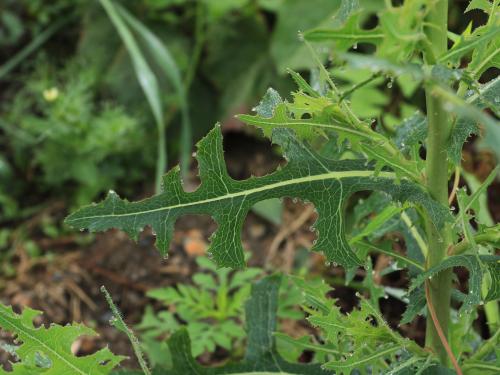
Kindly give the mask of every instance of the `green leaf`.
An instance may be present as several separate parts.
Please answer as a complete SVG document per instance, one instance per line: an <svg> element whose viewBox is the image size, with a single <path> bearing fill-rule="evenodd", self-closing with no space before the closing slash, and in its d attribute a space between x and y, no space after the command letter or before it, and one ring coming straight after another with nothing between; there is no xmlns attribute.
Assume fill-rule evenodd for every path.
<svg viewBox="0 0 500 375"><path fill-rule="evenodd" d="M361 13L358 12L352 15L341 27L332 29L316 29L305 32L304 36L306 40L315 42L324 41L336 41L336 48L343 51L358 43L369 43L377 46L382 43L384 36L379 27L368 30L364 30L359 26Z"/></svg>
<svg viewBox="0 0 500 375"><path fill-rule="evenodd" d="M450 63L455 65L459 64L461 58L469 52L478 47L487 43L491 40L497 39L500 34L500 28L493 26L494 27L483 29L485 28L478 28L478 33L465 37L460 38L458 42L454 44L452 48L445 54L439 57L438 61L441 63Z"/></svg>
<svg viewBox="0 0 500 375"><path fill-rule="evenodd" d="M275 128L284 128L293 129L301 139L311 140L320 135L328 138L328 131L339 135L338 141L339 145L347 138L353 148L362 152L371 160L375 160L379 169L385 166L390 167L399 175L418 181L419 173L416 163L405 159L390 139L371 129L370 124L360 122L353 124L345 113L341 111L339 104L327 97L311 97L302 92L293 93L293 103L283 102L274 89L269 89L256 109L257 115L238 115L239 119L247 124L262 128L264 135L269 137Z"/></svg>
<svg viewBox="0 0 500 375"><path fill-rule="evenodd" d="M331 288L321 281L314 281L310 282L300 278L293 279L304 294L304 310L309 313L308 321L314 326L319 328L326 344L325 348L316 349L317 345L311 344L309 349L324 354L329 354L330 358L323 367L334 371L338 374L350 374L354 369L364 373L369 369L375 374L386 369L391 364L397 363L397 355L406 355L411 354L417 357L424 358L428 355L413 342L400 336L397 332L393 331L384 320L377 307L371 302L357 294L360 299L360 306L348 314L344 314L336 304L336 300L328 297ZM304 341L299 344L305 346ZM377 298L377 292L373 297Z"/></svg>
<svg viewBox="0 0 500 375"><path fill-rule="evenodd" d="M275 198L276 199L272 199L258 202L254 205L252 209L256 214L272 223L276 225L281 225L282 221L283 209L283 204L280 200Z"/></svg>
<svg viewBox="0 0 500 375"><path fill-rule="evenodd" d="M402 151L407 153L413 146L420 146L425 140L427 136L427 118L417 111L414 115L407 119L406 119L397 127L396 132L395 143Z"/></svg>
<svg viewBox="0 0 500 375"><path fill-rule="evenodd" d="M321 24L327 24L335 13L339 7L340 0L309 0L305 2L301 0L286 0L280 7L277 13L277 22L274 28L270 48L271 54L279 71L284 71L288 68L295 69L312 68L313 66L307 49L299 38L298 33Z"/></svg>
<svg viewBox="0 0 500 375"><path fill-rule="evenodd" d="M191 342L186 331L182 330L173 335L167 342L173 359L173 368L162 372L166 375L206 375L227 374L242 375L247 374L262 375L269 374L326 375L331 373L321 369L319 365L311 364L296 364L287 362L277 353L273 334L276 329L276 316L278 305L278 293L281 282L281 277L276 275L267 277L253 285L251 297L246 303L245 308L248 336L248 342L245 357L242 362L230 364L224 366L207 368L203 367L190 355L191 349Z"/></svg>
<svg viewBox="0 0 500 375"><path fill-rule="evenodd" d="M470 95L465 101L443 90L438 90L445 101L445 108L458 116L449 138L448 145L448 152L452 161L457 165L461 159L461 150L464 143L471 134L478 134L478 123L484 124L486 135L483 143L493 150L497 150L497 146L500 142L498 128L500 127L499 122L480 110L486 108L490 108L497 114L500 107L500 77L497 78L485 84L480 86L477 93Z"/></svg>
<svg viewBox="0 0 500 375"><path fill-rule="evenodd" d="M122 17L113 1L109 0L99 0L106 11L119 34L131 58L137 78L149 105L157 126L158 134L158 156L156 176L156 190L160 189L161 176L165 171L167 163L166 157L165 132L165 122L158 80L145 58L140 48L138 43Z"/></svg>
<svg viewBox="0 0 500 375"><path fill-rule="evenodd" d="M95 332L81 324L75 324L63 326L53 324L48 328L42 326L36 328L32 321L41 313L30 308L25 308L20 315L14 313L11 307L0 304L0 327L4 330L13 334L21 344L16 350L16 354L21 361L13 365L13 374L31 374L40 372L40 366L43 366L43 374L48 375L73 374L91 375L96 374L109 374L125 357L115 355L107 348L102 349L93 354L79 357L74 355L71 351L71 346L75 340L81 336L96 336Z"/></svg>
<svg viewBox="0 0 500 375"><path fill-rule="evenodd" d="M416 316L420 314L426 305L426 300L424 291L422 287L419 287L414 290L408 294L408 303L404 312L401 318L400 325L410 323Z"/></svg>
<svg viewBox="0 0 500 375"><path fill-rule="evenodd" d="M489 14L491 10L493 5L490 1L486 0L471 0L468 5L464 13L466 13L472 10L477 9L482 10L486 13Z"/></svg>
<svg viewBox="0 0 500 375"><path fill-rule="evenodd" d="M483 301L481 297L481 286L484 274L484 268L482 264L498 264L500 257L494 256L459 255L456 255L445 259L445 260L436 266L420 274L412 280L409 290L410 293L422 285L427 279L432 277L443 270L450 268L459 266L466 267L469 271L469 291L466 295L460 308L460 313L468 313L476 306L489 300ZM492 296L496 296L497 291L493 291Z"/></svg>
<svg viewBox="0 0 500 375"><path fill-rule="evenodd" d="M460 210L462 214L468 214L468 211L472 209L478 215L483 210L488 210L487 201L486 195L488 187L492 184L500 170L500 166L496 166L490 173L482 183L478 183L475 187L472 188L472 194L468 196L464 189L459 189L459 193L461 197L460 205ZM460 217L456 217L455 225L459 223ZM493 225L493 223L486 222L485 224Z"/></svg>
<svg viewBox="0 0 500 375"><path fill-rule="evenodd" d="M167 46L164 45L161 40L144 25L134 17L124 8L116 4L114 5L125 21L128 22L138 35L144 42L144 47L148 49L152 58L156 61L157 65L171 83L177 95L179 101L179 105L181 109L182 123L180 145L181 152L180 159L180 164L184 175L186 174L189 167L191 143L191 124L189 116L189 106L186 91L183 82L179 67L178 67ZM164 170L160 171L163 175Z"/></svg>
<svg viewBox="0 0 500 375"><path fill-rule="evenodd" d="M273 142L282 147L283 153L288 162L283 168L267 176L239 181L230 178L224 164L220 126L216 126L198 145L197 157L201 182L200 186L194 193L186 193L181 186L178 166L164 176L164 192L154 197L132 203L120 199L116 193L110 192L105 200L98 204L85 207L66 218L66 224L82 229L86 228L92 231L101 231L111 228L120 228L136 239L143 226L150 225L157 234L157 246L162 254L166 254L176 219L183 214L210 214L218 224L218 230L213 234L209 252L219 266L244 267L244 254L240 238L241 230L246 214L256 202L272 198L293 197L312 202L320 215L314 227L320 233L312 251L324 251L328 260L349 267L360 264L360 260L350 248L346 239L342 213L344 202L353 192L364 190L381 190L392 196L394 200L422 205L429 213L434 223L439 227L449 218L449 211L430 198L423 188L405 179L398 181L393 173L384 171L376 173L364 160L350 160L332 161L318 155L296 139L290 129L276 129L273 134Z"/></svg>
<svg viewBox="0 0 500 375"><path fill-rule="evenodd" d="M333 41L335 45L335 51L343 52L350 48L357 48L358 43L366 43L374 45L376 49L375 54L393 61L404 61L410 59L419 43L425 38L423 27L426 10L423 1L406 1L400 6L388 6L377 12L379 24L370 29L361 28L362 12L353 13L342 26L336 25L331 28L324 28L320 27L306 32L304 36L306 40L315 42L322 41Z"/></svg>
<svg viewBox="0 0 500 375"><path fill-rule="evenodd" d="M486 301L492 301L500 299L500 260L495 262L490 262L486 263L489 279L488 288L488 292L485 298Z"/></svg>

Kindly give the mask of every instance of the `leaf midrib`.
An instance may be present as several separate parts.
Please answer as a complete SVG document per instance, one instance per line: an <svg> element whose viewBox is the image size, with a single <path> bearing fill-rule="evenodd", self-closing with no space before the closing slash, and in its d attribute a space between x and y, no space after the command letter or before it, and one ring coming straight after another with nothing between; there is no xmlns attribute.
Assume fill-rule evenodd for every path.
<svg viewBox="0 0 500 375"><path fill-rule="evenodd" d="M44 348L58 358L69 367L75 370L78 374L89 375L82 371L61 355L42 341L32 335L27 331L23 329L21 321L19 327L10 322L8 318L3 317L4 313L0 309L0 318L4 323L4 324L11 327L11 331L14 332L19 331Z"/></svg>
<svg viewBox="0 0 500 375"><path fill-rule="evenodd" d="M322 174L297 178L266 185L259 187L238 192L228 194L203 200L201 200L152 209L120 214L112 214L88 216L72 219L70 218L67 222L71 224L79 221L100 218L123 217L154 213L155 212L168 211L177 208L192 206L214 202L232 198L243 197L264 191L291 185L324 180L333 179L338 179L356 177L381 177L395 179L395 174L392 172L378 172L371 170L358 170L354 171L334 171Z"/></svg>

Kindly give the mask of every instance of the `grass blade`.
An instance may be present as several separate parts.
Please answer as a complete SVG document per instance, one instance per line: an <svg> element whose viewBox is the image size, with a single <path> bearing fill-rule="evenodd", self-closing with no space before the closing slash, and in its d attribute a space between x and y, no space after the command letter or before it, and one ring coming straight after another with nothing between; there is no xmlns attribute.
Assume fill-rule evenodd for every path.
<svg viewBox="0 0 500 375"><path fill-rule="evenodd" d="M111 20L122 40L131 58L136 75L140 85L145 95L155 119L158 131L158 141L157 145L158 149L155 184L156 192L159 193L161 188L161 179L167 164L167 156L165 140L165 122L162 110L161 100L158 81L142 53L136 40L119 13L115 4L110 0L100 0L101 4L104 8Z"/></svg>
<svg viewBox="0 0 500 375"><path fill-rule="evenodd" d="M41 46L65 24L73 17L68 17L66 18L61 18L35 37L31 42L22 49L4 64L0 66L0 80L2 79L16 67L26 58L35 51Z"/></svg>
<svg viewBox="0 0 500 375"><path fill-rule="evenodd" d="M115 6L123 18L134 30L141 39L145 42L143 47L147 48L167 79L171 82L178 96L182 118L180 157L181 172L185 177L189 165L192 136L191 125L189 115L187 93L183 83L180 71L168 48L164 45L158 37L150 31L147 27L134 17L124 8L116 4Z"/></svg>

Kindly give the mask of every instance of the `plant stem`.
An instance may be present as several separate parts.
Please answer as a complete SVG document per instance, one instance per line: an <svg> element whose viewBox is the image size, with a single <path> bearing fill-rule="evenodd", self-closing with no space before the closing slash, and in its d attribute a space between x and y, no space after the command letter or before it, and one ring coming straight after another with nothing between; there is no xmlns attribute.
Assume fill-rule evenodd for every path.
<svg viewBox="0 0 500 375"><path fill-rule="evenodd" d="M427 87L426 92L426 102L429 130L427 142L427 148L426 169L428 190L432 197L442 204L448 207L448 162L446 146L450 131L451 123L440 98L432 95L432 87ZM425 55L427 64L435 64L434 60L447 51L447 26L448 0L436 0L428 16L428 26L426 33L432 52ZM448 329L450 314L451 280L451 269L440 272L428 282L429 290L429 298L434 308L436 317L443 332L444 338L448 341ZM426 223L426 230L429 247L429 251L426 261L426 268L431 268L439 264L446 256L447 248L451 241L451 235L449 227L437 228L428 217ZM442 364L449 366L450 359L444 347L434 324L428 321L426 331L426 346L430 348L435 352Z"/></svg>

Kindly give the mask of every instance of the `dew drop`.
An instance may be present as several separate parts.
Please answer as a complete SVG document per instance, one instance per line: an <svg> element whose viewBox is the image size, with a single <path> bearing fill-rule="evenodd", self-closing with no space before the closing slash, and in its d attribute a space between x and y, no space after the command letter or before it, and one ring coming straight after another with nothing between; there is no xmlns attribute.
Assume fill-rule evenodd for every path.
<svg viewBox="0 0 500 375"><path fill-rule="evenodd" d="M358 45L356 42L353 46L353 48L355 51L358 47Z"/></svg>

